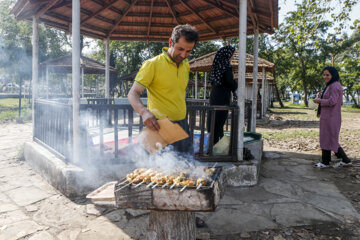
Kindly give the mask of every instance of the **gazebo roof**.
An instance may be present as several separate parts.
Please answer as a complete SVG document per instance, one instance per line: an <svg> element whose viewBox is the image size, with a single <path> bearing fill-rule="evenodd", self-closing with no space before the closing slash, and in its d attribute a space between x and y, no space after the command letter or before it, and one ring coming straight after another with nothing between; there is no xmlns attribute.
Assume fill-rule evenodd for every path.
<svg viewBox="0 0 360 240"><path fill-rule="evenodd" d="M212 53L207 54L198 58L194 59L189 62L190 64L190 70L193 72L197 71L200 72L211 72L211 69L214 58L216 54L216 52L212 52ZM274 64L264 59L260 58L258 58L258 68L261 72L264 67L266 72L273 72L274 68ZM246 72L253 72L254 55L246 54ZM231 59L231 64L233 68L237 70L238 64L238 50L236 50Z"/></svg>
<svg viewBox="0 0 360 240"><path fill-rule="evenodd" d="M40 67L44 68L48 67L52 72L56 72L67 73L72 72L72 55L68 55L59 58L47 61L40 63ZM105 72L105 65L102 63L86 57L82 56L80 58L80 66L84 69L84 73L87 74L104 74ZM110 72L116 72L115 68L110 66L109 69Z"/></svg>
<svg viewBox="0 0 360 240"><path fill-rule="evenodd" d="M160 41L167 42L171 34L172 30L176 25L188 23L196 27L200 35L200 40L222 39L239 36L239 4L237 0L81 0L81 34L87 36L100 39L123 40L156 41ZM72 20L72 0L18 0L12 10L18 20L27 20L31 21L33 16L38 17L39 21L45 24L62 30L66 32L71 32ZM278 27L278 0L248 0L247 5L247 34L253 34L255 26L259 26L259 33L273 33L274 28Z"/></svg>

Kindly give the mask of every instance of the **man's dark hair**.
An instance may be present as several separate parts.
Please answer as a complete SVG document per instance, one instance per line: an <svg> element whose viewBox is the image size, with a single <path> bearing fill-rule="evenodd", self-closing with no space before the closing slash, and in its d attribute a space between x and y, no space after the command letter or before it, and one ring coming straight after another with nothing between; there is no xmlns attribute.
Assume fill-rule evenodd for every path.
<svg viewBox="0 0 360 240"><path fill-rule="evenodd" d="M188 24L184 24L186 25L179 25L174 28L172 32L171 37L173 44L177 43L180 37L184 36L186 41L189 42L195 42L195 45L199 39L199 36L197 30L192 26Z"/></svg>

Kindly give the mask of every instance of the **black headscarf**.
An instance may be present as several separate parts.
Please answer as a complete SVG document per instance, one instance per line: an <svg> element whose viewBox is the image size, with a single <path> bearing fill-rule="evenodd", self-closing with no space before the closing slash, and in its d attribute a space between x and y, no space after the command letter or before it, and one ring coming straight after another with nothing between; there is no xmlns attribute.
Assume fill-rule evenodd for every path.
<svg viewBox="0 0 360 240"><path fill-rule="evenodd" d="M326 90L328 86L335 82L339 81L340 79L338 71L334 67L328 66L323 69L322 73L324 73L325 70L328 70L332 76L331 80L327 83L323 91L322 90L321 99L322 99ZM321 109L321 104L319 104L317 111L317 116L320 117Z"/></svg>
<svg viewBox="0 0 360 240"><path fill-rule="evenodd" d="M232 67L230 63L230 59L235 51L235 48L231 46L226 46L221 48L220 48L216 54L213 62L209 81L214 85L218 86L222 84L221 80L224 72L228 69L230 68L231 69Z"/></svg>

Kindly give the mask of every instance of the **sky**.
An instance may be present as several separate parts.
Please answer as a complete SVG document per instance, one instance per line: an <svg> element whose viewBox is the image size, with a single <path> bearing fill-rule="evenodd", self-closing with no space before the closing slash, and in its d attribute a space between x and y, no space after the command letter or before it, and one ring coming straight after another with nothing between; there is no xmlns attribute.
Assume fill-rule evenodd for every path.
<svg viewBox="0 0 360 240"><path fill-rule="evenodd" d="M279 0L279 2L278 3L280 8L279 13L279 24L283 22L285 17L286 17L287 12L295 10L296 8L295 4L297 3L301 3L301 0ZM350 17L351 21L349 22L348 26L345 30L348 34L349 35L354 31L350 29L350 22L352 26L352 24L356 19L360 20L360 1L354 6L353 7L351 14L350 12ZM337 0L333 0L334 6L339 1Z"/></svg>

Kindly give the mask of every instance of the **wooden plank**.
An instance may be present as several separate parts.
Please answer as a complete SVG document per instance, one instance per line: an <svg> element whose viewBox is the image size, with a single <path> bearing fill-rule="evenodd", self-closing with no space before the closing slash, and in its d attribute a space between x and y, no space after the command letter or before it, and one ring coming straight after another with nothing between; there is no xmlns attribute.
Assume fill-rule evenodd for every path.
<svg viewBox="0 0 360 240"><path fill-rule="evenodd" d="M149 220L149 226L147 234L147 240L184 240L196 240L195 213L188 212L182 211L150 211Z"/></svg>

